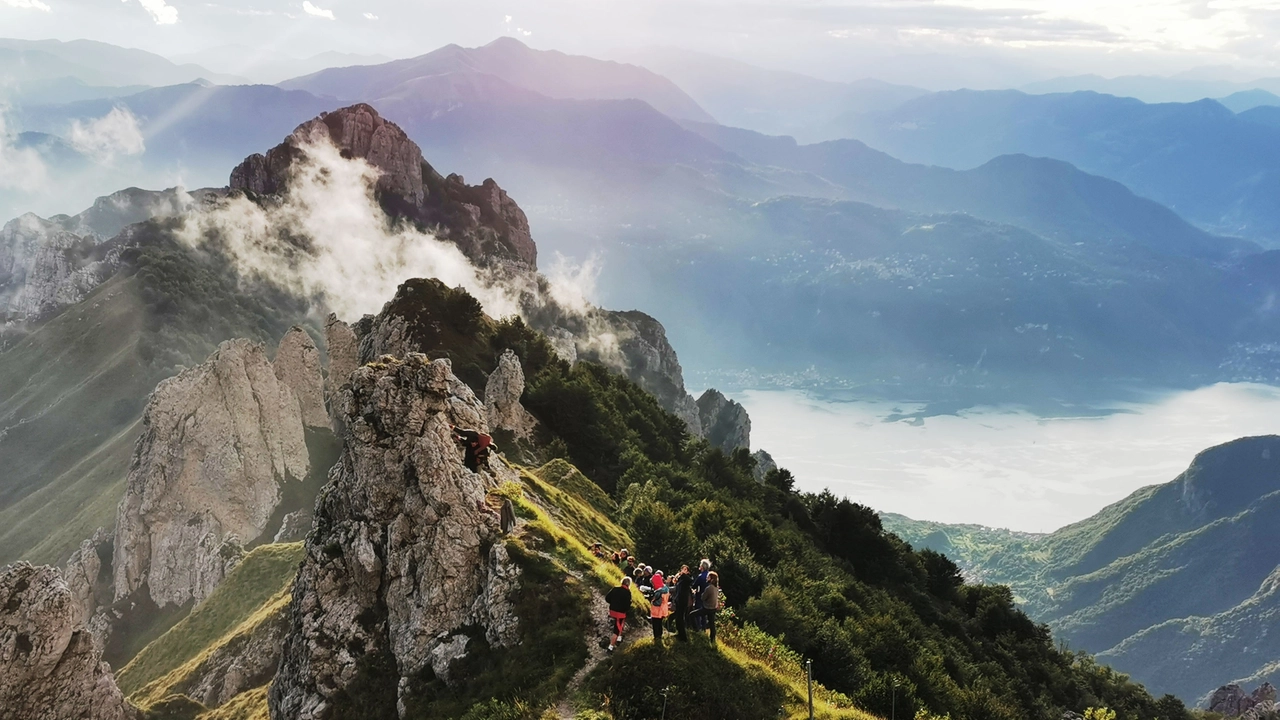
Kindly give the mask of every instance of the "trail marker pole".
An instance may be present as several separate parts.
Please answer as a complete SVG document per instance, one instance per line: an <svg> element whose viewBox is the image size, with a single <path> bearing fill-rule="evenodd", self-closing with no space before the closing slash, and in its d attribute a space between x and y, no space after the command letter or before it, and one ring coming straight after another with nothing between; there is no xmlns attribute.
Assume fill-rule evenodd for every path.
<svg viewBox="0 0 1280 720"><path fill-rule="evenodd" d="M893 688L891 706L891 720L896 720L896 691L899 685L899 680L895 677L892 683Z"/></svg>
<svg viewBox="0 0 1280 720"><path fill-rule="evenodd" d="M664 699L662 708L661 719L665 720L665 711L667 704L669 686L662 690L662 695Z"/></svg>
<svg viewBox="0 0 1280 720"><path fill-rule="evenodd" d="M808 695L808 702L809 720L814 720L813 691L812 668L812 659L806 660Z"/></svg>

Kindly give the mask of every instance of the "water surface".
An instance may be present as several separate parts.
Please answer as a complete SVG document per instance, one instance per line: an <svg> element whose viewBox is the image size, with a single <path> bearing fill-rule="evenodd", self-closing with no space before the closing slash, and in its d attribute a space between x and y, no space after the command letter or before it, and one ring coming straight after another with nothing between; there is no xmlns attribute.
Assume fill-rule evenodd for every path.
<svg viewBox="0 0 1280 720"><path fill-rule="evenodd" d="M1173 480L1201 450L1243 436L1280 433L1280 388L1253 384L1219 384L1195 390L1169 393L1141 403L1125 402L1051 418L1016 407L975 407L937 415L924 406L882 402L833 402L814 398L797 391L747 391L733 394L751 413L753 449L764 448L797 477L799 488L812 491L824 488L877 509L922 519L1046 532L1084 518L1141 487Z"/></svg>

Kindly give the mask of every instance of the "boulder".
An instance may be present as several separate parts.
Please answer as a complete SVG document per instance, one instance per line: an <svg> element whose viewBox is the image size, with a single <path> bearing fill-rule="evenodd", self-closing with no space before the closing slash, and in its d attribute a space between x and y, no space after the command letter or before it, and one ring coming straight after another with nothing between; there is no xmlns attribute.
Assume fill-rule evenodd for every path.
<svg viewBox="0 0 1280 720"><path fill-rule="evenodd" d="M300 720L343 717L358 708L367 715L393 716L416 680L429 668L446 675L449 662L467 651L467 637L481 637L493 647L516 642L518 623L510 597L520 578L499 535L498 517L483 504L488 491L500 482L496 477L467 470L450 431L453 425L476 427L485 409L463 382L453 375L449 361L411 353L400 359L386 357L357 369L344 389L344 445L341 457L316 505L314 527L306 542L304 559L293 588L288 632L279 671L268 693L272 717Z"/></svg>
<svg viewBox="0 0 1280 720"><path fill-rule="evenodd" d="M253 542L263 533L282 497L283 484L305 480L310 470L299 399L277 376L262 346L243 339L224 342L206 362L162 382L153 393L143 416L143 429L129 466L125 494L118 507L113 559L116 599L124 597L146 585L153 601L160 607L203 601L239 559L241 543Z"/></svg>
<svg viewBox="0 0 1280 720"><path fill-rule="evenodd" d="M762 483L769 472L778 469L777 463L767 451L762 449L752 453L752 458L756 461L756 465L753 471L753 475L757 482Z"/></svg>
<svg viewBox="0 0 1280 720"><path fill-rule="evenodd" d="M82 613L78 601L58 569L21 562L0 569L0 716L8 720L136 720L140 714L124 698L91 635L80 620Z"/></svg>

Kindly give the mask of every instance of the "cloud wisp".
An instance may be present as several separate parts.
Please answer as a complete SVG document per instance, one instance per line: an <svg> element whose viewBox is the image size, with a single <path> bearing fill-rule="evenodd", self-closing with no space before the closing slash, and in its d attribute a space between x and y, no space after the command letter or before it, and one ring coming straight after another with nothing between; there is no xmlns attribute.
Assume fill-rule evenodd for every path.
<svg viewBox="0 0 1280 720"><path fill-rule="evenodd" d="M165 0L137 0L143 9L149 14L157 25L172 25L178 23L178 12L176 8L166 3ZM121 0L127 4L131 0Z"/></svg>
<svg viewBox="0 0 1280 720"><path fill-rule="evenodd" d="M308 15L329 20L336 20L335 16L332 10L320 8L312 3L308 0L304 0L302 7L305 13Z"/></svg>
<svg viewBox="0 0 1280 720"><path fill-rule="evenodd" d="M0 189L27 193L39 191L48 185L48 170L38 152L32 148L19 146L8 131L3 108L0 108Z"/></svg>
<svg viewBox="0 0 1280 720"><path fill-rule="evenodd" d="M74 120L69 133L68 140L77 150L101 163L110 163L120 156L128 156L139 155L145 151L145 143L137 118L127 108L116 107L103 117L85 122Z"/></svg>
<svg viewBox="0 0 1280 720"><path fill-rule="evenodd" d="M2 5L17 9L24 9L35 10L47 13L51 12L52 8L46 3L41 0L0 0L0 5Z"/></svg>

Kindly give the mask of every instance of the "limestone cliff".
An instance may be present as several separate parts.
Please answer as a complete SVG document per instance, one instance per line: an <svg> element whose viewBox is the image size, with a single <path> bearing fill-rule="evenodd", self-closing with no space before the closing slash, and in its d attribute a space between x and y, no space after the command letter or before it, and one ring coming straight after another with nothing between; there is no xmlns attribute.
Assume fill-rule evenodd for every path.
<svg viewBox="0 0 1280 720"><path fill-rule="evenodd" d="M524 211L490 178L479 186L468 186L460 175L441 176L424 160L420 148L396 124L382 118L374 108L364 103L326 113L297 127L283 143L263 154L253 154L231 172L230 187L262 195L278 195L287 192L293 163L303 156L299 148L309 142L331 142L345 157L362 159L381 172L375 186L382 206L391 216L430 227L441 237L454 243L477 266L508 265L516 269L536 268L536 250Z"/></svg>
<svg viewBox="0 0 1280 720"><path fill-rule="evenodd" d="M363 714L395 713L411 683L429 668L446 677L450 660L467 651L469 628L479 630L490 645L503 646L516 640L517 620L508 599L518 574L498 536L497 517L483 509L485 493L498 482L488 474L468 472L451 437L451 425L480 426L485 411L470 389L453 375L448 360L431 361L414 352L400 361L389 357L357 369L342 391L346 409L343 453L316 505L315 527L307 539L303 563L293 589L290 626L279 671L268 695L272 717L296 720L344 717L358 707Z"/></svg>
<svg viewBox="0 0 1280 720"><path fill-rule="evenodd" d="M81 620L82 614L77 599L57 569L20 562L0 569L0 716L6 720L134 720L139 714L123 697L107 664L101 661L101 652Z"/></svg>
<svg viewBox="0 0 1280 720"><path fill-rule="evenodd" d="M718 447L728 454L738 449L750 449L750 420L746 411L738 402L729 399L717 390L709 389L696 401L704 437L715 447Z"/></svg>
<svg viewBox="0 0 1280 720"><path fill-rule="evenodd" d="M125 495L118 508L113 563L116 598L124 597L146 585L151 598L160 607L205 599L240 557L242 544L256 540L264 532L282 495L282 485L306 479L310 468L299 401L288 385L278 379L263 347L242 339L224 342L209 360L161 383L152 395L143 418L144 428L130 464Z"/></svg>

